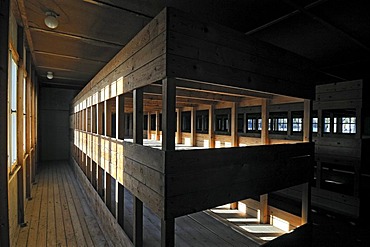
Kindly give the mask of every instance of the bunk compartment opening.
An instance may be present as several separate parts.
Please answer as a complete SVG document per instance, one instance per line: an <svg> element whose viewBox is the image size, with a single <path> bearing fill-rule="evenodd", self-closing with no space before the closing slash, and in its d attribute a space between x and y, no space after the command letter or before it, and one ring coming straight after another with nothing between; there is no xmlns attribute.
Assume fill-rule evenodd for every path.
<svg viewBox="0 0 370 247"><path fill-rule="evenodd" d="M143 206L147 207L161 219L161 246L173 246L175 242L175 218L209 209L228 203L234 208L238 208L238 200L252 206L251 197L260 197L261 223L268 223L274 212L268 205L268 193L297 185L303 185L300 216L302 225L309 221L310 205L310 182L312 175L314 149L311 140L311 114L314 89L310 83L317 79L317 73L309 62L296 55L250 38L221 26L190 18L178 10L167 8L156 17L103 68L77 96L72 103L71 122L71 138L72 161L91 184L93 192L100 197L111 213L111 225L122 226L124 195L123 191L128 190L133 196L133 210L134 220L132 238L123 237L125 243L141 246L143 239Z"/></svg>

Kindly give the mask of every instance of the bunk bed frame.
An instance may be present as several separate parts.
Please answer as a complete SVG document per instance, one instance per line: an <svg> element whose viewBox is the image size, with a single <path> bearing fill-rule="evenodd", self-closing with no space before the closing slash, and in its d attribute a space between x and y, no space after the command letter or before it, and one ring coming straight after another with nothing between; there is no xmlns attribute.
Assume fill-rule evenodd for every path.
<svg viewBox="0 0 370 247"><path fill-rule="evenodd" d="M296 55L256 40L224 27L193 18L182 12L172 8L166 8L141 31L100 71L74 99L71 105L71 162L91 195L101 217L115 226L123 225L123 187L134 195L134 219L133 242L126 235L121 238L126 245L142 246L142 227L143 203L161 219L161 246L174 246L175 218L224 204L231 203L296 185L303 185L302 202L302 225L309 221L310 203L310 181L312 177L314 148L310 132L310 113L315 93L314 82L319 78L311 63ZM270 105L285 102L301 102L304 106L304 118L302 139L293 143L271 144L268 137L268 110ZM207 148L188 150L176 150L176 143L181 143L183 139L180 123L181 109L198 107L209 110L209 131L202 139L207 139ZM260 105L262 113L262 129L259 141L242 145L237 133L237 118L238 106ZM231 148L214 148L217 137L214 128L214 109L223 107L224 103L231 108L231 132L227 139ZM144 146L143 112L148 113L148 126L151 113L162 113L162 132L157 131L154 138L160 142L160 148ZM117 183L117 202L111 197L110 188L112 179ZM132 111L131 133L127 133L125 116ZM117 203L116 211L110 216L103 210L104 204L110 209L113 203ZM197 134L191 133L191 146L197 146ZM132 143L124 139L128 135L132 138ZM146 137L153 137L148 130Z"/></svg>

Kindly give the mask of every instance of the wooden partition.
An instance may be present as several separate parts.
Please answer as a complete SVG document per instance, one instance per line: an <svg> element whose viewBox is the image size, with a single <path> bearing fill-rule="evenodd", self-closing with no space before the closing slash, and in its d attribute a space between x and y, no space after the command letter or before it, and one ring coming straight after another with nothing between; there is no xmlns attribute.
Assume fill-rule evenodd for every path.
<svg viewBox="0 0 370 247"><path fill-rule="evenodd" d="M133 241L136 246L142 246L142 205L151 209L161 220L162 246L174 246L175 218L180 216L259 195L290 186L309 183L313 146L309 143L262 146L269 143L268 130L264 131L264 139L237 135L238 107L264 105L263 117L267 127L268 105L291 100L275 94L314 99L314 89L309 86L316 78L316 73L310 63L303 58L218 25L201 21L173 8L166 8L145 27L94 77L72 102L74 120L73 158L83 170L87 162L97 165L97 173L90 181L96 181L96 191L110 208L111 199L103 194L111 191L110 185L105 185L105 176L118 182L117 203L122 209L124 187L134 195L134 212ZM227 129L215 129L215 111L230 107ZM147 127L150 141L156 140L159 144L154 148L143 146L143 113L148 115ZM177 144L192 146L213 147L233 147L222 149L175 150L175 130L177 126ZM196 110L208 111L209 121L202 124L201 133L196 132ZM182 131L180 122L176 120L176 115L180 118L186 111L190 111L190 130ZM309 211L309 194L305 194L303 218ZM115 109L116 115L116 136L109 117ZM122 211L114 215L122 226ZM154 123L151 117L155 113L155 131L151 128ZM96 110L86 116L89 107ZM122 138L133 138L133 144ZM237 147L251 144L256 146L250 147ZM85 122L80 118L84 112ZM159 128L162 121L162 132Z"/></svg>

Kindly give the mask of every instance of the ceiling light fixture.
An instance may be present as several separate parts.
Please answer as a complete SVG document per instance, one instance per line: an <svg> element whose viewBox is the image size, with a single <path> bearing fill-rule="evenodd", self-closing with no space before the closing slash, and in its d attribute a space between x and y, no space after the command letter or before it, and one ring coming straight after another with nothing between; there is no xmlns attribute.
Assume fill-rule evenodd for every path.
<svg viewBox="0 0 370 247"><path fill-rule="evenodd" d="M52 78L53 80L53 72L49 72L51 71L47 72L47 78L51 80Z"/></svg>
<svg viewBox="0 0 370 247"><path fill-rule="evenodd" d="M46 12L46 16L44 20L45 25L50 28L53 29L55 29L58 25L59 23L57 19L57 14L55 12L49 11L50 12Z"/></svg>

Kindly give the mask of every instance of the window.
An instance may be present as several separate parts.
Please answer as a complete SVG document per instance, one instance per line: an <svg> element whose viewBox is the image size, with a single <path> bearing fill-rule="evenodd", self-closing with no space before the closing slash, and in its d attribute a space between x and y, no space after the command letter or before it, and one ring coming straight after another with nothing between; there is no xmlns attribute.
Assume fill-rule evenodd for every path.
<svg viewBox="0 0 370 247"><path fill-rule="evenodd" d="M318 119L319 118L315 117L313 118L312 119L312 132L317 133L318 131Z"/></svg>
<svg viewBox="0 0 370 247"><path fill-rule="evenodd" d="M261 131L262 129L262 119L260 118L258 118L258 131Z"/></svg>
<svg viewBox="0 0 370 247"><path fill-rule="evenodd" d="M302 132L303 128L303 112L292 112L292 131L297 133L298 132Z"/></svg>
<svg viewBox="0 0 370 247"><path fill-rule="evenodd" d="M258 128L261 127L262 127L262 120L260 119L260 115L258 114L248 114L247 117L247 132L259 132L257 131L262 130ZM260 122L259 124L259 120L261 120ZM260 124L261 126L259 126Z"/></svg>
<svg viewBox="0 0 370 247"><path fill-rule="evenodd" d="M269 120L269 130L271 130L274 132L283 132L287 131L288 123L287 114L283 113L273 113L272 115L271 113L271 118Z"/></svg>
<svg viewBox="0 0 370 247"><path fill-rule="evenodd" d="M208 133L209 117L209 111L207 110L204 110L200 111L196 111L196 132L199 133Z"/></svg>
<svg viewBox="0 0 370 247"><path fill-rule="evenodd" d="M341 119L342 129L342 133L356 133L356 117L342 117Z"/></svg>
<svg viewBox="0 0 370 247"><path fill-rule="evenodd" d="M292 121L293 124L292 127L293 132L302 132L302 118L293 118Z"/></svg>
<svg viewBox="0 0 370 247"><path fill-rule="evenodd" d="M18 69L17 64L12 55L10 55L10 61L11 59L10 66L10 82L9 80L10 85L9 90L10 90L9 94L10 112L10 122L9 126L10 140L10 148L9 152L10 156L10 167L11 167L16 164L17 158L17 71Z"/></svg>
<svg viewBox="0 0 370 247"><path fill-rule="evenodd" d="M355 134L356 132L356 110L354 109L340 109L336 110L333 110L325 112L324 119L324 133L343 134Z"/></svg>
<svg viewBox="0 0 370 247"><path fill-rule="evenodd" d="M330 117L325 117L324 120L324 133L330 133Z"/></svg>
<svg viewBox="0 0 370 247"><path fill-rule="evenodd" d="M230 132L230 119L231 109L219 109L215 110L215 130L216 132L220 132L224 134L229 134Z"/></svg>
<svg viewBox="0 0 370 247"><path fill-rule="evenodd" d="M189 111L185 111L187 112L182 112L181 117L181 130L182 132L186 132L190 133L191 131L191 112Z"/></svg>

